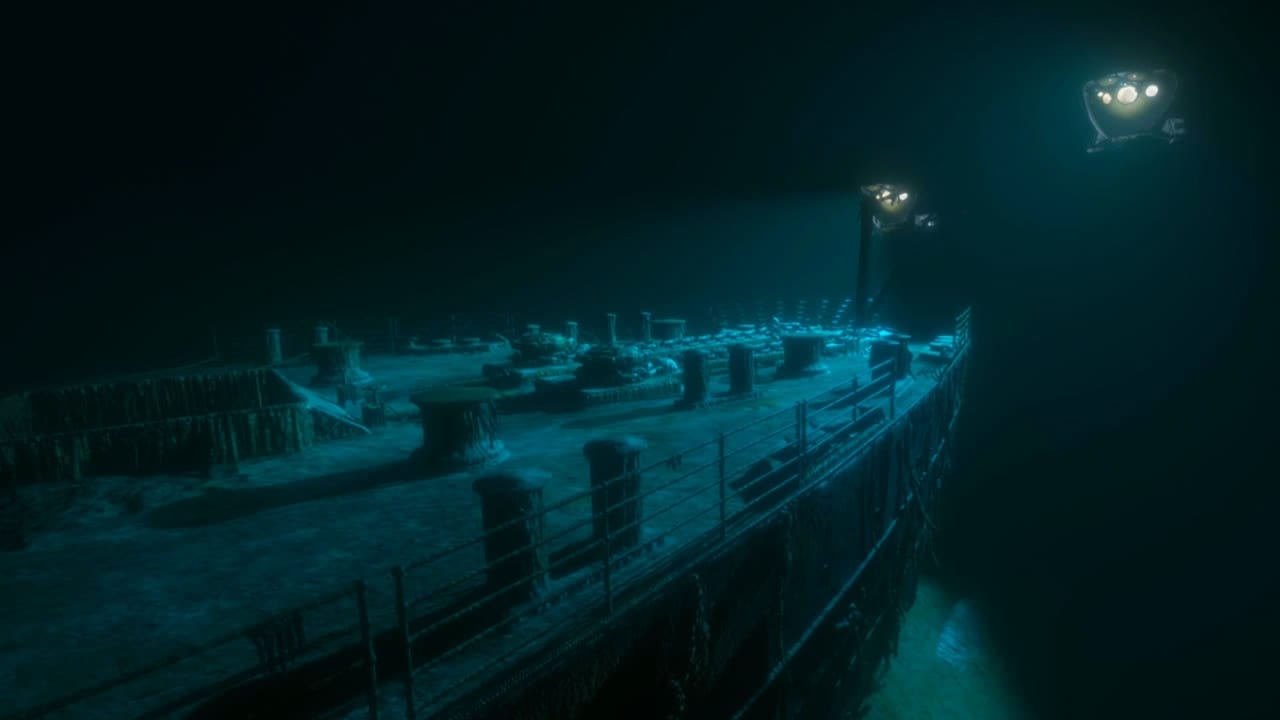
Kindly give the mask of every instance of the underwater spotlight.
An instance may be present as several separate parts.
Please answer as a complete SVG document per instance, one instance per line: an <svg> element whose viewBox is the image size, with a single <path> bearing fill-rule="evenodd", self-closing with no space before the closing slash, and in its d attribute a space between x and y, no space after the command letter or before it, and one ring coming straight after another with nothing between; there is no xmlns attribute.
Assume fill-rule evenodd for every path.
<svg viewBox="0 0 1280 720"><path fill-rule="evenodd" d="M892 230L912 222L911 210L915 203L912 195L900 185L882 183L865 186L861 189L867 198L874 201L874 214L872 219L875 226L883 230Z"/></svg>
<svg viewBox="0 0 1280 720"><path fill-rule="evenodd" d="M1148 72L1126 72L1114 73L1085 83L1083 91L1085 109L1097 134L1088 149L1090 153L1110 149L1118 149L1130 141L1140 139L1153 139L1168 143L1176 142L1185 132L1182 118L1172 116L1177 87L1177 76L1170 70L1155 70Z"/></svg>

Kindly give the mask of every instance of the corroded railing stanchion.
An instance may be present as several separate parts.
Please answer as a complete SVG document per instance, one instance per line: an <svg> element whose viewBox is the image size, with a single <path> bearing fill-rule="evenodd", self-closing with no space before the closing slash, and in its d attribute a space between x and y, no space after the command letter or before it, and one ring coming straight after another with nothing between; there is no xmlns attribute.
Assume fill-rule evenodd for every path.
<svg viewBox="0 0 1280 720"><path fill-rule="evenodd" d="M404 572L400 566L396 566L392 571L395 585L395 600L400 637L402 641L405 666L404 671L405 703L405 717L409 720L416 720L416 704L414 690L413 675L414 668L412 648L412 638L409 631L408 615L405 601Z"/></svg>
<svg viewBox="0 0 1280 720"><path fill-rule="evenodd" d="M859 418L859 412L860 404L858 400L859 381L857 376L855 374L851 384L852 385L851 392L853 400L852 407L852 421L856 423Z"/></svg>
<svg viewBox="0 0 1280 720"><path fill-rule="evenodd" d="M368 706L368 717L372 720L378 720L379 714L378 699L377 660L368 610L366 583L362 580L358 580L355 585L361 634L361 641L365 662L367 666L366 691Z"/></svg>
<svg viewBox="0 0 1280 720"><path fill-rule="evenodd" d="M722 431L718 437L718 461L719 509L719 517L720 539L724 540L726 536L726 454L726 436Z"/></svg>
<svg viewBox="0 0 1280 720"><path fill-rule="evenodd" d="M609 513L607 509L600 513L601 531L604 543L603 554L603 582L605 597L605 608L607 614L612 615L614 608L613 602L612 581L612 535L610 527ZM610 482L605 482L604 487L607 496Z"/></svg>
<svg viewBox="0 0 1280 720"><path fill-rule="evenodd" d="M808 452L808 400L801 400L797 407L798 415L798 432L797 439L800 456L800 475L802 483L807 479L809 461Z"/></svg>

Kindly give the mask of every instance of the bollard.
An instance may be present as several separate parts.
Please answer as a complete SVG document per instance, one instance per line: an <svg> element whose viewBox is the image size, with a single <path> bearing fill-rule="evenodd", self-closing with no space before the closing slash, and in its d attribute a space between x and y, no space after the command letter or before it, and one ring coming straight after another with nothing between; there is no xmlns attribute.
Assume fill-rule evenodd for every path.
<svg viewBox="0 0 1280 720"><path fill-rule="evenodd" d="M641 534L642 503L638 496L640 488L639 456L648 444L642 439L631 435L617 438L601 439L584 444L584 453L590 465L590 476L592 488L593 529L595 540L607 540L609 554L614 555L638 544ZM610 509L606 519L606 508Z"/></svg>
<svg viewBox="0 0 1280 720"><path fill-rule="evenodd" d="M547 588L549 567L547 549L544 543L543 489L550 474L539 470L515 470L484 475L473 482L473 489L480 497L485 538L484 542L488 590L495 592L501 591L496 600L499 605L509 606L535 599Z"/></svg>
<svg viewBox="0 0 1280 720"><path fill-rule="evenodd" d="M409 400L420 408L423 431L423 446L415 451L414 458L429 472L451 472L500 462L510 456L503 443L496 438L496 391L489 387L464 387L441 388L412 395Z"/></svg>
<svg viewBox="0 0 1280 720"><path fill-rule="evenodd" d="M330 330L328 326L321 324L317 324L314 328L314 334L313 345L319 345L328 343L330 339Z"/></svg>
<svg viewBox="0 0 1280 720"><path fill-rule="evenodd" d="M871 343L868 363L873 369L881 365L888 365L874 372L877 378L891 373L895 380L900 380L910 373L910 367L912 358L909 348L904 340L876 340Z"/></svg>
<svg viewBox="0 0 1280 720"><path fill-rule="evenodd" d="M652 312L640 312L641 320L641 341L645 343L652 342L653 338L652 327Z"/></svg>
<svg viewBox="0 0 1280 720"><path fill-rule="evenodd" d="M578 323L575 321L565 321L565 335L568 339L570 344L574 346L578 345Z"/></svg>
<svg viewBox="0 0 1280 720"><path fill-rule="evenodd" d="M266 362L270 365L280 365L283 361L283 356L281 334L280 328L269 328L265 330L266 350Z"/></svg>
<svg viewBox="0 0 1280 720"><path fill-rule="evenodd" d="M754 393L754 387L756 371L754 348L743 344L734 344L729 346L730 393L737 395Z"/></svg>
<svg viewBox="0 0 1280 720"><path fill-rule="evenodd" d="M683 358L683 375L684 393L682 404L686 406L694 407L707 402L710 398L709 379L709 356L707 352L695 349L684 351Z"/></svg>
<svg viewBox="0 0 1280 720"><path fill-rule="evenodd" d="M363 342L347 340L343 341L321 343L313 346L312 354L316 362L317 373L312 381L312 385L327 385L346 384L361 386L369 384L372 380L368 373L361 369L361 349Z"/></svg>
<svg viewBox="0 0 1280 720"><path fill-rule="evenodd" d="M684 319L669 318L653 320L652 324L653 332L656 339L661 340L679 340L683 338L685 334L686 321Z"/></svg>
<svg viewBox="0 0 1280 720"><path fill-rule="evenodd" d="M779 377L804 377L822 374L829 370L822 360L821 354L826 338L820 334L783 335L784 362L777 372Z"/></svg>
<svg viewBox="0 0 1280 720"><path fill-rule="evenodd" d="M607 313L605 317L606 321L606 337L608 346L615 346L617 343L617 332L616 323L617 317L615 313Z"/></svg>

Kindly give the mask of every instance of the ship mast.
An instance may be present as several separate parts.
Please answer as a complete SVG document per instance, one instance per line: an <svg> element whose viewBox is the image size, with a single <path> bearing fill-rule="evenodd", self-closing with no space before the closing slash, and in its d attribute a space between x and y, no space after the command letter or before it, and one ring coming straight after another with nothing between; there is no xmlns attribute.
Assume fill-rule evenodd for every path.
<svg viewBox="0 0 1280 720"><path fill-rule="evenodd" d="M869 268L871 257L871 246L873 230L872 220L875 209L870 198L864 193L860 193L858 256L856 270L853 319L855 328L862 328L868 324L869 296Z"/></svg>

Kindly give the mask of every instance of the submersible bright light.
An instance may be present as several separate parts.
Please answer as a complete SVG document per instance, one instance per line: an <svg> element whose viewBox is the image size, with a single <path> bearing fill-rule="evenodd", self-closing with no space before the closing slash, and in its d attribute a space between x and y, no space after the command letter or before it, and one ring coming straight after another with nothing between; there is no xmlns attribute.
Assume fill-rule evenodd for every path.
<svg viewBox="0 0 1280 720"><path fill-rule="evenodd" d="M1083 90L1085 108L1096 135L1088 152L1120 147L1128 141L1140 138L1151 138L1172 142L1184 134L1181 118L1170 117L1178 83L1176 75L1169 70L1155 70L1148 72L1127 72L1113 73L1085 83Z"/></svg>
<svg viewBox="0 0 1280 720"><path fill-rule="evenodd" d="M863 186L862 191L867 198L873 201L874 214L872 220L876 226L884 230L891 230L913 221L911 211L915 203L911 194L899 185L885 183Z"/></svg>

